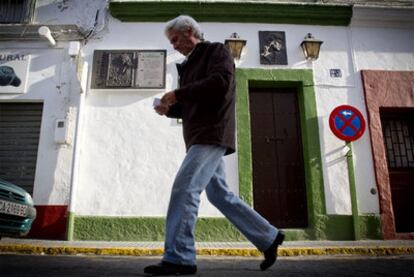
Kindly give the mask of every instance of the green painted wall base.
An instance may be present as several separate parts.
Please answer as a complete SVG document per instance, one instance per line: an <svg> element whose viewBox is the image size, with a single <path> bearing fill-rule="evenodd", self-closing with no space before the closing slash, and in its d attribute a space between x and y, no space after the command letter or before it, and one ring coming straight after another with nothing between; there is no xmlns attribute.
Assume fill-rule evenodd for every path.
<svg viewBox="0 0 414 277"><path fill-rule="evenodd" d="M115 241L164 241L164 230L165 218L155 217L140 218L124 217L103 217L81 216L73 216L73 234L69 237L74 240L92 240ZM352 216L346 216L333 215L329 216L322 216L315 221L319 224L313 229L288 229L284 230L287 236L287 240L354 240L353 233L353 220ZM244 236L224 218L199 218L196 227L196 241L204 241L202 242L214 241L218 242L223 241L235 242L240 241L245 241ZM360 228L361 232L359 235L361 239L381 239L380 217L376 215L367 215L359 217Z"/></svg>
<svg viewBox="0 0 414 277"><path fill-rule="evenodd" d="M127 241L164 241L165 218L157 217L138 218L124 217L74 217L74 221L73 240L104 240ZM225 218L199 218L197 222L195 235L197 241L244 241L243 237Z"/></svg>

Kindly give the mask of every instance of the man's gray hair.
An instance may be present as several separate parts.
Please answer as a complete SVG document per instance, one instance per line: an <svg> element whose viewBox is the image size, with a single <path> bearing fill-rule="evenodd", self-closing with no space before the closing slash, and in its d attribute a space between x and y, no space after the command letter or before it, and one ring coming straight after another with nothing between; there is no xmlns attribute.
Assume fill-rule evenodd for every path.
<svg viewBox="0 0 414 277"><path fill-rule="evenodd" d="M180 32L184 32L190 29L193 31L193 35L197 38L203 40L203 35L201 31L201 29L198 23L191 17L187 15L181 15L167 22L165 28L165 34L168 35L168 33L172 30L174 30Z"/></svg>

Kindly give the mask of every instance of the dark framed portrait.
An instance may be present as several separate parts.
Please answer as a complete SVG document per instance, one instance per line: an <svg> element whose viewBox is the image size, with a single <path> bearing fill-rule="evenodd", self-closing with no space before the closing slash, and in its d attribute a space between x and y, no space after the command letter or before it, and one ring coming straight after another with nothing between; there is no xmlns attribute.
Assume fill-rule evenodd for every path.
<svg viewBox="0 0 414 277"><path fill-rule="evenodd" d="M281 31L259 31L259 36L260 58L260 64L277 65L288 65L286 46L285 32Z"/></svg>

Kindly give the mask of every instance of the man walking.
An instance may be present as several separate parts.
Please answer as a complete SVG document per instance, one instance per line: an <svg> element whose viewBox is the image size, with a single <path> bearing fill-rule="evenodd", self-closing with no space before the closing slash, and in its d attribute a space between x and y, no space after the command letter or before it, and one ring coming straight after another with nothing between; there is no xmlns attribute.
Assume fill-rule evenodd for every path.
<svg viewBox="0 0 414 277"><path fill-rule="evenodd" d="M154 275L178 275L193 274L197 272L194 230L199 207L200 195L205 189L209 201L223 213L240 231L251 242L263 253L265 258L259 267L264 271L276 261L278 246L284 241L284 234L276 228L231 192L226 183L225 177L223 156L230 154L235 152L235 94L234 63L233 58L226 47L220 43L211 43L203 40L202 34L198 23L192 18L188 16L180 16L166 23L165 34L175 50L186 56L185 62L176 66L180 77L179 88L164 94L159 105L154 108L158 114L173 118L181 118L183 123L183 134L187 152L184 160L175 178L172 190L166 221L166 228L165 249L163 259L159 264L147 266L143 272Z"/></svg>

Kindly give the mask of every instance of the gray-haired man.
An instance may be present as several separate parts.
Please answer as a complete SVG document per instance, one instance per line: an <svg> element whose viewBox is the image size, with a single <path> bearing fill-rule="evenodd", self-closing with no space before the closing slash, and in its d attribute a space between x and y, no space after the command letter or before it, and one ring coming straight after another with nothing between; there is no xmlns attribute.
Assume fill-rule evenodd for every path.
<svg viewBox="0 0 414 277"><path fill-rule="evenodd" d="M180 16L166 23L165 34L175 49L186 57L185 62L177 66L180 77L180 87L165 94L161 100L161 105L154 108L158 114L174 118L182 118L184 139L187 149L187 153L174 181L166 221L166 231L165 250L162 262L145 268L144 272L153 275L176 275L193 274L197 272L194 233L194 229L197 217L200 198L200 194L205 190L209 201L223 213L260 251L264 252L265 259L260 266L263 271L271 266L276 260L278 246L284 241L284 235L276 228L231 192L226 183L225 177L223 156L235 152L235 97L234 64L233 57L222 43L211 43L203 40L199 25L194 19L188 16Z"/></svg>

